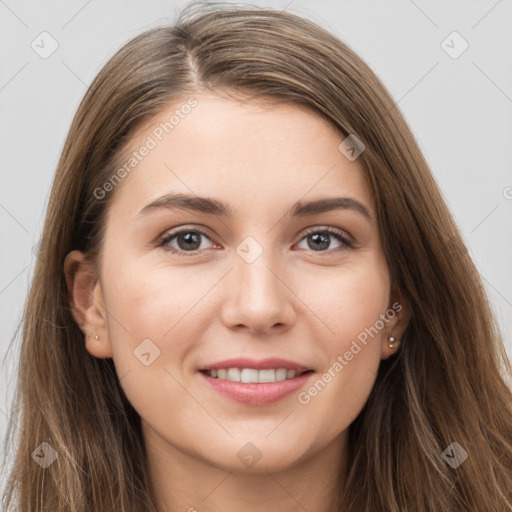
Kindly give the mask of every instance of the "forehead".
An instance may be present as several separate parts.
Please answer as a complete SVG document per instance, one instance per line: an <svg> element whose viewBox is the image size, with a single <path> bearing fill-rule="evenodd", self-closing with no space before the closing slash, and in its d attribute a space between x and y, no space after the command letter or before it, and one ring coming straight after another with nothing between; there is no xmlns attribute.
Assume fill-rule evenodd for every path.
<svg viewBox="0 0 512 512"><path fill-rule="evenodd" d="M133 217L149 202L165 193L179 192L191 195L214 197L233 205L252 205L252 212L286 207L300 199L345 195L357 198L373 211L372 198L359 162L347 159L338 148L344 138L319 115L306 107L294 104L271 104L258 101L240 101L234 98L208 92L184 97L174 101L148 122L133 136L123 162L125 171L118 185L112 209L121 210L123 215ZM241 209L235 208L236 215L245 213Z"/></svg>

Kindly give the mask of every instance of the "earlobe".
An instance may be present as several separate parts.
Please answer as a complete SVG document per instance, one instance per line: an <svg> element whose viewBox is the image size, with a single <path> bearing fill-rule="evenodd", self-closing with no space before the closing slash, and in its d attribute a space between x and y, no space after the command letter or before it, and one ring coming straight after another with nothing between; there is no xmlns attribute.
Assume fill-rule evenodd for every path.
<svg viewBox="0 0 512 512"><path fill-rule="evenodd" d="M64 268L69 299L73 317L85 335L86 348L91 355L100 358L112 357L112 349L109 338L108 327L101 286L90 263L82 252L74 250L65 257Z"/></svg>
<svg viewBox="0 0 512 512"><path fill-rule="evenodd" d="M101 340L100 336L96 335L92 336L86 335L85 339L87 351L92 355L98 358L108 358L112 357L112 348L110 342L107 340Z"/></svg>
<svg viewBox="0 0 512 512"><path fill-rule="evenodd" d="M381 359L387 359L395 353L400 346L400 340L393 336L388 336L384 341L384 345L382 346L382 350Z"/></svg>
<svg viewBox="0 0 512 512"><path fill-rule="evenodd" d="M410 319L410 311L408 305L401 295L401 294L396 293L394 295L395 299L390 301L392 304L388 310L393 312L393 316L386 327L381 350L381 359L386 359L395 354L402 344L403 336Z"/></svg>

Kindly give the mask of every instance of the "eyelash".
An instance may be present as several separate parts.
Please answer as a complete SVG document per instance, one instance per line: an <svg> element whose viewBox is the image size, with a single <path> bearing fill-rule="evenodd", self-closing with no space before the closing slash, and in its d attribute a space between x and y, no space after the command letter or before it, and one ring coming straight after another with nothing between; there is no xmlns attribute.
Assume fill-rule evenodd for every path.
<svg viewBox="0 0 512 512"><path fill-rule="evenodd" d="M181 257L194 256L201 250L189 251L185 251L173 248L167 245L174 238L183 233L198 233L211 240L209 235L200 229L196 228L184 228L173 232L167 233L159 239L159 243L158 246L168 251ZM300 241L312 234L320 233L322 234L327 233L338 239L343 245L336 249L328 251L311 251L319 254L322 258L322 253L327 253L327 255L344 251L354 248L353 242L345 235L343 231L329 227L323 228L312 228L306 231L306 232Z"/></svg>

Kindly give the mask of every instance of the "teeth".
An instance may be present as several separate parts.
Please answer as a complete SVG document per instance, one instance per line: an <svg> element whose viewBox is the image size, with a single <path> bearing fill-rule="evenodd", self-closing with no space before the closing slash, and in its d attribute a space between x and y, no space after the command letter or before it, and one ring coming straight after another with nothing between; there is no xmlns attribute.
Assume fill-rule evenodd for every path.
<svg viewBox="0 0 512 512"><path fill-rule="evenodd" d="M287 370L283 368L279 369L277 369L275 373L276 379L276 381L281 381L286 380L287 376Z"/></svg>
<svg viewBox="0 0 512 512"><path fill-rule="evenodd" d="M246 383L259 383L259 371L255 369L244 369L246 368L242 369L240 374L241 380L241 382Z"/></svg>
<svg viewBox="0 0 512 512"><path fill-rule="evenodd" d="M272 383L294 378L298 373L294 370L288 370L284 368L274 369L268 369L260 370L248 368L238 369L240 368L231 368L206 371L212 377L233 382L252 383Z"/></svg>
<svg viewBox="0 0 512 512"><path fill-rule="evenodd" d="M239 369L237 368L231 368L227 370L227 372L226 379L235 382L240 382L241 380L241 373Z"/></svg>
<svg viewBox="0 0 512 512"><path fill-rule="evenodd" d="M258 375L258 379L259 383L271 383L276 381L276 375L275 370L271 369L268 369L264 370L259 370Z"/></svg>

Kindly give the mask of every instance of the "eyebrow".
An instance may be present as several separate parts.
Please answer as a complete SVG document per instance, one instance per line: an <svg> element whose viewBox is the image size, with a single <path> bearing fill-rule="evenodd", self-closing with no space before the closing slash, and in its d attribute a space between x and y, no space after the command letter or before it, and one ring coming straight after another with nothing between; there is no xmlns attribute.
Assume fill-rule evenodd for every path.
<svg viewBox="0 0 512 512"><path fill-rule="evenodd" d="M162 208L175 208L228 218L233 218L235 213L231 206L213 198L195 196L179 193L169 193L155 200L142 208L137 217L141 217L146 215L152 211ZM291 217L305 217L323 213L335 210L349 210L354 211L360 214L369 221L372 222L373 220L367 208L360 202L355 199L348 197L336 197L334 198L325 198L309 201L299 201L294 204L285 211L284 216Z"/></svg>

